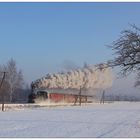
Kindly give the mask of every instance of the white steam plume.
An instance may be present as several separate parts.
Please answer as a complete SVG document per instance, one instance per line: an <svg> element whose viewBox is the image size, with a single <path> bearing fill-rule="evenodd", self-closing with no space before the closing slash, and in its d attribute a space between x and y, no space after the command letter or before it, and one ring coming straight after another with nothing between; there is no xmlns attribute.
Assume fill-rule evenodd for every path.
<svg viewBox="0 0 140 140"><path fill-rule="evenodd" d="M104 68L99 69L98 67L90 66L87 67L82 69L72 70L65 73L52 74L48 74L44 77L33 82L34 87L36 88L40 88L57 89L80 89L81 86L81 88L90 89L105 89L111 86L112 84L112 74L111 69L104 65L103 66Z"/></svg>

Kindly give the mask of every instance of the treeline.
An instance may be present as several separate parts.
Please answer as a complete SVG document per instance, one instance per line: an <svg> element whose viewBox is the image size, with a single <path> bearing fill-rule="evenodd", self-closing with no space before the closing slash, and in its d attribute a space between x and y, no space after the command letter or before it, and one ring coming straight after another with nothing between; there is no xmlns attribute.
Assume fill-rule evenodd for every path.
<svg viewBox="0 0 140 140"><path fill-rule="evenodd" d="M18 69L16 65L16 61L12 59L10 59L6 64L2 65L0 65L0 102L10 103L14 103L27 102L28 98L28 96L30 93L30 89L26 86L24 85L26 85L24 81L22 70ZM5 72L5 77L4 75Z"/></svg>
<svg viewBox="0 0 140 140"><path fill-rule="evenodd" d="M138 97L127 95L106 95L104 99L106 101L140 101L140 97Z"/></svg>

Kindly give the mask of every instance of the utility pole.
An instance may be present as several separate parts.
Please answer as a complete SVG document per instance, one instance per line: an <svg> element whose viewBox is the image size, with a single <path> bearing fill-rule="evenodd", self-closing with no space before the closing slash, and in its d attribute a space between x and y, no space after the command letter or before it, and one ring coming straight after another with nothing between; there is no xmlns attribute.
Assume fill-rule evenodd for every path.
<svg viewBox="0 0 140 140"><path fill-rule="evenodd" d="M0 84L0 88L1 90L5 77L7 72L3 71L5 72L1 72L3 73L3 77L1 83ZM2 93L2 111L4 111L4 104L5 102L4 97L4 93Z"/></svg>
<svg viewBox="0 0 140 140"><path fill-rule="evenodd" d="M105 90L103 90L102 97L100 101L100 105L103 101L103 105L104 104L105 92Z"/></svg>
<svg viewBox="0 0 140 140"><path fill-rule="evenodd" d="M81 107L81 99L82 101L81 97L82 99L81 94L81 88L80 86L79 97L79 104Z"/></svg>

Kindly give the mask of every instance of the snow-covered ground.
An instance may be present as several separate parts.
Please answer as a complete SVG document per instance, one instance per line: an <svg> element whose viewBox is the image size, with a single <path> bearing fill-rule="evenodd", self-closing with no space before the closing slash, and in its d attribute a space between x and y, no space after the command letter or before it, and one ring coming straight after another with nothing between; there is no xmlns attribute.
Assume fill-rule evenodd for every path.
<svg viewBox="0 0 140 140"><path fill-rule="evenodd" d="M67 137L65 138L74 137L94 137L98 138L103 137L112 137L110 138L119 137L140 137L140 103L136 102L137 103L131 102L115 102L117 103L96 104L80 106L51 107L51 108L47 107L37 108L22 108L22 110L9 110L4 112L0 112L0 137L38 137L38 138L43 137Z"/></svg>

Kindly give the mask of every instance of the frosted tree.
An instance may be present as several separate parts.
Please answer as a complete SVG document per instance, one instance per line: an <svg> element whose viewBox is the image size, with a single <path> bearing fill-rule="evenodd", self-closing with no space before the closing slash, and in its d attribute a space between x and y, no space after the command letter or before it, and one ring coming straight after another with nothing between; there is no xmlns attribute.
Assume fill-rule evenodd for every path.
<svg viewBox="0 0 140 140"><path fill-rule="evenodd" d="M112 60L108 61L108 65L113 67L116 66L120 66L121 68L121 69L120 73L125 76L126 76L130 73L133 72L137 73L138 78L136 84L135 84L136 86L140 85L140 52L140 28L136 27L135 25L131 25L131 29L125 30L121 32L121 36L109 46L115 53L114 52L115 58Z"/></svg>
<svg viewBox="0 0 140 140"><path fill-rule="evenodd" d="M14 98L13 99L14 95L14 94L17 89L22 87L23 83L23 76L22 71L17 69L16 62L16 61L12 59L7 63L6 67L6 71L9 73L7 73L7 77L6 79L9 84L9 90L10 98L10 102L12 102Z"/></svg>

